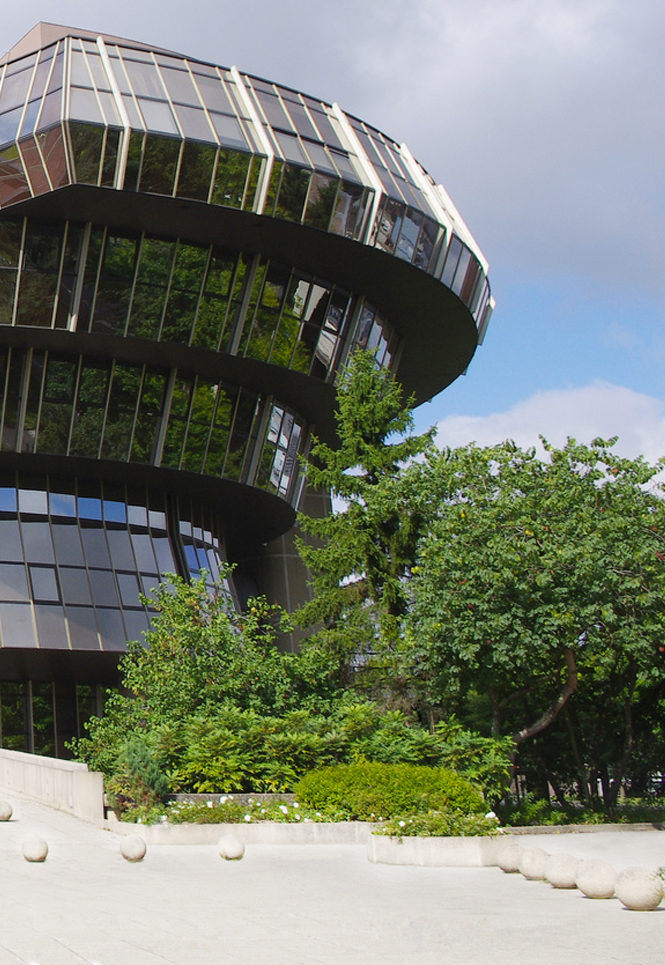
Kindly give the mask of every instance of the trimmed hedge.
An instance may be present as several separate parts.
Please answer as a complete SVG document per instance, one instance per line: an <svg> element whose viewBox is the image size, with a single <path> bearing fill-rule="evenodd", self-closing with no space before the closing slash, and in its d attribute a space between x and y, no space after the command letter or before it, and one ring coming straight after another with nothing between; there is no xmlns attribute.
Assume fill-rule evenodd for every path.
<svg viewBox="0 0 665 965"><path fill-rule="evenodd" d="M336 765L309 772L296 785L295 790L298 800L309 807L323 811L342 812L350 820L379 820L409 813L429 811L455 810L466 813L478 813L485 809L480 791L473 784L448 769L405 764L389 764L367 762L348 765Z"/></svg>

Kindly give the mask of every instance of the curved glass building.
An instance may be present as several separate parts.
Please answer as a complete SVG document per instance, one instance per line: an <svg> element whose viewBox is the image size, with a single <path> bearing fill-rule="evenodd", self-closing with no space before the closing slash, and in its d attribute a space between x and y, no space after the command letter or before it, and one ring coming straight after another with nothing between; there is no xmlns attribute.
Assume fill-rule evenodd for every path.
<svg viewBox="0 0 665 965"><path fill-rule="evenodd" d="M59 754L94 706L99 685L113 681L118 653L149 626L150 611L140 600L166 572L217 577L222 559L237 564L231 593L265 592L288 607L304 597L304 575L289 543L297 505L310 499L298 468L312 431L332 442L335 376L355 347L370 348L420 402L433 396L466 370L493 310L485 259L446 193L403 146L339 107L240 72L127 40L41 23L0 60L0 739L3 746Z"/></svg>

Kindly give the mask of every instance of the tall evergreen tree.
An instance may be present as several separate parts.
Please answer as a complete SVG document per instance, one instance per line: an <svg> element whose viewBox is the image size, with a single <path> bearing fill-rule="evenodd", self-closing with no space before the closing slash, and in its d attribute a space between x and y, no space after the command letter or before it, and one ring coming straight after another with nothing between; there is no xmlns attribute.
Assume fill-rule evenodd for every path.
<svg viewBox="0 0 665 965"><path fill-rule="evenodd" d="M371 353L359 352L353 355L338 385L336 420L339 446L335 449L315 439L307 465L308 484L331 493L334 507L331 516L317 518L300 514L300 527L311 539L299 541L299 550L312 575L313 599L300 610L295 619L301 626L318 628L314 641L348 660L366 654L389 653L398 647L400 623L408 608L407 584L424 518L413 502L402 499L402 472L405 465L432 447L433 430L420 435L413 435L412 400L404 401L401 387L388 372L378 367Z"/></svg>

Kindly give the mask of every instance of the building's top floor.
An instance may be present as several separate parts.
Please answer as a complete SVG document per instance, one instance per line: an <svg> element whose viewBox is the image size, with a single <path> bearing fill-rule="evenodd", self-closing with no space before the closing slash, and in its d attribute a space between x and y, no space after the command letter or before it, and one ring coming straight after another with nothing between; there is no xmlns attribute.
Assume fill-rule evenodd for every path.
<svg viewBox="0 0 665 965"><path fill-rule="evenodd" d="M307 225L386 252L434 277L458 296L473 316L481 341L493 307L484 257L443 187L435 183L406 147L334 105L231 68L221 67L133 41L50 24L39 24L0 60L0 209L71 184L85 184L197 201Z"/></svg>

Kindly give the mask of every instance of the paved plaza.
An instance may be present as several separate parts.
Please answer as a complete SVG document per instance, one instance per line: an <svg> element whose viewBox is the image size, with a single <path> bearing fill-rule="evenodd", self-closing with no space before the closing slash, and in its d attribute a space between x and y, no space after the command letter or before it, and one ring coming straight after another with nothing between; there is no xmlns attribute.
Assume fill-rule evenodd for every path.
<svg viewBox="0 0 665 965"><path fill-rule="evenodd" d="M492 868L477 869L404 867L370 864L364 846L344 845L306 846L250 845L242 862L223 862L212 846L151 846L143 862L132 866L119 855L120 837L59 812L0 792L15 807L12 822L0 825L0 886L2 897L0 965L172 965L379 965L481 965L609 965L661 965L665 959L665 908L651 913L627 912L617 900L596 901ZM620 870L636 863L653 869L665 864L665 831L626 831L568 835L548 835L520 841L582 857L604 857ZM28 864L20 853L21 840L34 832L48 840L50 851L45 864Z"/></svg>

